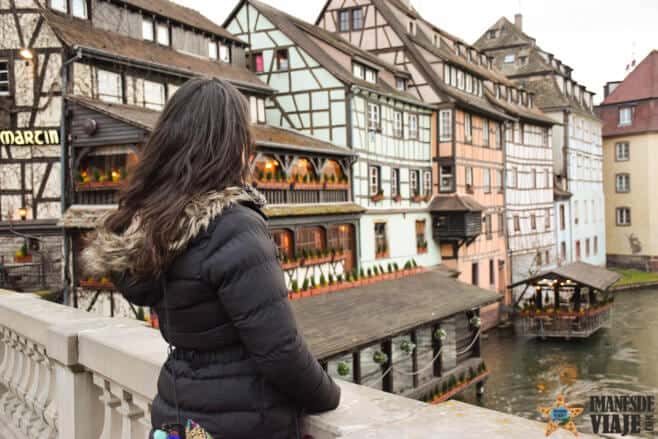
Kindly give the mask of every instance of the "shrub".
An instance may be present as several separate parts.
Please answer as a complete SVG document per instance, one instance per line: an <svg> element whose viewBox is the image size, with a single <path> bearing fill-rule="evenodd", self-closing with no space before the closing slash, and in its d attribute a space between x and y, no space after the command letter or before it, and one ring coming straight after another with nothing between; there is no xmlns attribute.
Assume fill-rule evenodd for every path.
<svg viewBox="0 0 658 439"><path fill-rule="evenodd" d="M306 291L308 290L310 286L309 283L309 279L307 278L305 278L302 285L302 291Z"/></svg>
<svg viewBox="0 0 658 439"><path fill-rule="evenodd" d="M361 279L365 278L365 274L363 269L362 267L359 271L359 276Z"/></svg>
<svg viewBox="0 0 658 439"><path fill-rule="evenodd" d="M374 266L373 269L374 276L378 276L379 274L379 270L377 266Z"/></svg>
<svg viewBox="0 0 658 439"><path fill-rule="evenodd" d="M343 278L342 274L338 274L340 275L337 275L336 279L336 283L341 283L343 282ZM349 276L349 274L346 275Z"/></svg>
<svg viewBox="0 0 658 439"><path fill-rule="evenodd" d="M399 270L399 266L397 262L394 262L393 265L395 272L398 272Z"/></svg>
<svg viewBox="0 0 658 439"><path fill-rule="evenodd" d="M409 261L407 261L404 266L404 270L410 270L411 268L411 262Z"/></svg>
<svg viewBox="0 0 658 439"><path fill-rule="evenodd" d="M299 291L298 283L297 280L293 280L291 284L292 291L295 293L298 293Z"/></svg>
<svg viewBox="0 0 658 439"><path fill-rule="evenodd" d="M413 268L417 268L418 266L417 261L416 263L415 259L412 259L411 261Z"/></svg>
<svg viewBox="0 0 658 439"><path fill-rule="evenodd" d="M311 276L310 281L310 285L312 289L316 288L316 284L315 277L313 276Z"/></svg>
<svg viewBox="0 0 658 439"><path fill-rule="evenodd" d="M334 274L329 274L328 277L328 281L329 285L333 285L335 283L335 279L333 275Z"/></svg>
<svg viewBox="0 0 658 439"><path fill-rule="evenodd" d="M473 368L471 367L469 367L469 379L471 380L475 378L476 376L476 374Z"/></svg>
<svg viewBox="0 0 658 439"><path fill-rule="evenodd" d="M369 268L367 270L367 277L370 278L372 277L372 270L373 269Z"/></svg>
<svg viewBox="0 0 658 439"><path fill-rule="evenodd" d="M466 380L466 376L465 372L461 372L459 376L459 382L464 383Z"/></svg>
<svg viewBox="0 0 658 439"><path fill-rule="evenodd" d="M390 275L392 273L393 267L392 269L392 264L390 263L388 263L387 267L387 271Z"/></svg>
<svg viewBox="0 0 658 439"><path fill-rule="evenodd" d="M340 376L345 376L349 374L351 370L351 369L348 363L344 361L340 361L337 366L337 371Z"/></svg>
<svg viewBox="0 0 658 439"><path fill-rule="evenodd" d="M441 386L441 393L443 394L447 393L448 389L448 383L445 381L444 381Z"/></svg>
<svg viewBox="0 0 658 439"><path fill-rule="evenodd" d="M327 281L323 272L320 277L320 284L323 288L324 287L327 285Z"/></svg>

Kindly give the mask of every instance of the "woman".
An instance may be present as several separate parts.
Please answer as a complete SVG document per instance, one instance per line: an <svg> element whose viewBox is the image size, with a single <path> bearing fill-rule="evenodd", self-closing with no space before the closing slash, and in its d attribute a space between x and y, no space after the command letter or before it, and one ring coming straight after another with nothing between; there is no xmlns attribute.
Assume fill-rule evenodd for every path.
<svg viewBox="0 0 658 439"><path fill-rule="evenodd" d="M298 438L300 412L313 413L337 408L340 390L313 357L298 332L288 300L284 279L261 207L265 204L262 196L246 185L252 144L246 101L231 84L221 80L192 79L179 89L165 107L150 139L141 152L140 160L120 197L119 208L106 219L83 254L83 263L91 275L109 274L115 285L132 304L156 308L162 335L174 348L163 367L158 382L158 394L152 405L152 424L156 428L164 424L190 419L198 423L217 439Z"/></svg>

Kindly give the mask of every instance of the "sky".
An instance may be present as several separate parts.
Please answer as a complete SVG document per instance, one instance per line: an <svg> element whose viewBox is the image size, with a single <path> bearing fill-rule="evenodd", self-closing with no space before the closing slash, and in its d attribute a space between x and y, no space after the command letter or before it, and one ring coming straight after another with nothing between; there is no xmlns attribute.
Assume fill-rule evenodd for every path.
<svg viewBox="0 0 658 439"><path fill-rule="evenodd" d="M602 100L603 85L609 81L623 80L627 73L626 67L635 59L638 64L652 49L658 49L658 0L526 0L411 0L413 6L424 18L446 31L470 43L475 42L487 28L504 15L513 21L514 14L520 11L523 15L523 30L537 40L538 45L574 69L572 74L574 79L596 93L595 102ZM326 0L261 0L275 7L310 22L314 23ZM175 0L176 2L198 10L221 25L239 0Z"/></svg>

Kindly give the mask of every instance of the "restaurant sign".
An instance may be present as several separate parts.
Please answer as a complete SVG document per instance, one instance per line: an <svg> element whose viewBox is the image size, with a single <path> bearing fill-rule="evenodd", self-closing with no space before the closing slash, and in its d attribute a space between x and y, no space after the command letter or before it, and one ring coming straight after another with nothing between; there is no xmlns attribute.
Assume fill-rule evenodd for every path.
<svg viewBox="0 0 658 439"><path fill-rule="evenodd" d="M4 146L15 145L60 145L59 129L19 129L17 130L0 130L0 145Z"/></svg>

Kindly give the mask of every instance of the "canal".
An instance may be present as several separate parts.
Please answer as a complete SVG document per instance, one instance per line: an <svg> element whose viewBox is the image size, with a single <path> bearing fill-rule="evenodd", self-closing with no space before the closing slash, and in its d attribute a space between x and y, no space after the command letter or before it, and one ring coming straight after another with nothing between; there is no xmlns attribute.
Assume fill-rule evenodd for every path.
<svg viewBox="0 0 658 439"><path fill-rule="evenodd" d="M564 394L568 403L586 407L585 414L577 418L578 431L592 433L591 422L587 412L590 396L638 393L658 396L658 288L621 292L616 295L611 328L599 330L591 339L563 341L545 341L513 337L513 329L498 329L489 332L482 344L483 356L492 373L487 381L485 394L480 406L532 419L542 419L537 412L537 406L551 406L558 394ZM477 403L473 394L469 393L459 397L466 402Z"/></svg>

